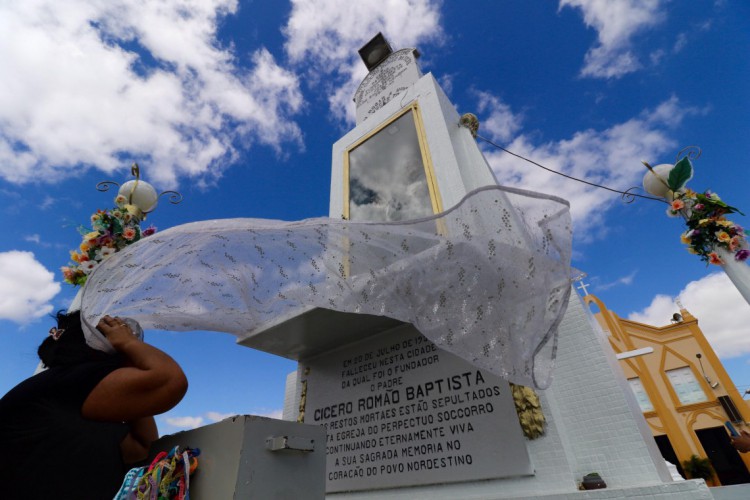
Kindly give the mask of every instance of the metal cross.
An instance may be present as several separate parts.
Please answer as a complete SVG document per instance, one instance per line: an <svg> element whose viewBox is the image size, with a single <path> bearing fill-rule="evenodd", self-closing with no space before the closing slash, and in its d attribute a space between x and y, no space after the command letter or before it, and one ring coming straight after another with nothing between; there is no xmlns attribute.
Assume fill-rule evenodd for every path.
<svg viewBox="0 0 750 500"><path fill-rule="evenodd" d="M576 288L583 290L584 296L590 295L589 294L587 290L587 287L591 285L589 285L584 283L583 279L581 279L580 284L581 285Z"/></svg>

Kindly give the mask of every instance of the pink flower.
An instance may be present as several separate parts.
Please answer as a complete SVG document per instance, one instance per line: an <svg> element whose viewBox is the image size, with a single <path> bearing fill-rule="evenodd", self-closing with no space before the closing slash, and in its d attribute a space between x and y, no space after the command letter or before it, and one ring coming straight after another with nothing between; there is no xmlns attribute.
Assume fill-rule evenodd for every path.
<svg viewBox="0 0 750 500"><path fill-rule="evenodd" d="M709 256L709 261L711 264L720 265L724 263L720 256L715 252L710 252L708 256Z"/></svg>
<svg viewBox="0 0 750 500"><path fill-rule="evenodd" d="M114 241L114 240L110 234L106 234L98 239L98 245L102 247L108 247L112 245Z"/></svg>
<svg viewBox="0 0 750 500"><path fill-rule="evenodd" d="M129 241L134 239L136 235L136 232L134 228L130 227L124 229L122 234L123 238L124 238Z"/></svg>
<svg viewBox="0 0 750 500"><path fill-rule="evenodd" d="M677 199L671 202L671 210L675 211L679 211L685 207L685 203L680 199Z"/></svg>
<svg viewBox="0 0 750 500"><path fill-rule="evenodd" d="M64 266L61 269L63 276L66 281L72 282L74 277L75 273L70 267Z"/></svg>
<svg viewBox="0 0 750 500"><path fill-rule="evenodd" d="M739 236L735 235L736 236L733 236L729 242L729 250L733 252L737 250L740 247L741 243Z"/></svg>

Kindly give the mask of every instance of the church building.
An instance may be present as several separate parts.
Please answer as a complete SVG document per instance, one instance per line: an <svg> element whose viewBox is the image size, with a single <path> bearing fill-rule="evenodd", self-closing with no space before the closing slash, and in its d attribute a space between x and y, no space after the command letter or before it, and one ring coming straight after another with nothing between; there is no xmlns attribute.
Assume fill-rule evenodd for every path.
<svg viewBox="0 0 750 500"><path fill-rule="evenodd" d="M724 423L729 421L738 429L749 430L750 410L730 378L699 326L698 319L680 305L680 312L673 315L670 324L663 326L653 326L621 318L594 295L586 295L583 300L594 310L599 307L595 316L608 338L635 398L664 458L678 467L679 472L684 474L682 463L693 455L709 459L716 475L706 483L713 486L750 483L750 455L738 453L732 446Z"/></svg>

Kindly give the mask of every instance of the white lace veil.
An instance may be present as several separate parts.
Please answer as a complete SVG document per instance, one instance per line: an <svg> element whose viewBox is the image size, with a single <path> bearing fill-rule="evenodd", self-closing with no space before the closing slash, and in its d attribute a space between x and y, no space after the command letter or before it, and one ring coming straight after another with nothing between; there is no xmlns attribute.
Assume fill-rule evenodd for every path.
<svg viewBox="0 0 750 500"><path fill-rule="evenodd" d="M82 294L82 315L89 344L98 349L112 349L104 337L93 327L104 314L133 318L145 328L176 331L201 330L227 332L240 337L312 306L346 312L388 316L411 324L441 348L512 381L541 388L548 385L555 352L557 326L565 310L570 291L571 224L567 201L530 192L493 186L473 191L452 209L431 218L396 223L366 223L323 218L292 222L246 219L209 220L177 226L144 239L108 258L89 277Z"/></svg>

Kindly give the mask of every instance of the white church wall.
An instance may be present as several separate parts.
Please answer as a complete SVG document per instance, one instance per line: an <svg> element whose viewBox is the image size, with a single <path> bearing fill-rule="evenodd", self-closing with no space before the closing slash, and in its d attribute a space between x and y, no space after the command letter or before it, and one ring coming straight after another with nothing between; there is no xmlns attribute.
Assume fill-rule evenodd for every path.
<svg viewBox="0 0 750 500"><path fill-rule="evenodd" d="M614 359L610 348L603 343L596 323L576 292L572 292L567 312L561 324L556 364L553 383L548 391L553 398L560 415L561 430L566 436L566 447L576 479L592 472L598 472L611 488L633 485L645 485L670 481L666 467L650 434L644 436L638 425L622 383L624 379L608 359L608 355Z"/></svg>

